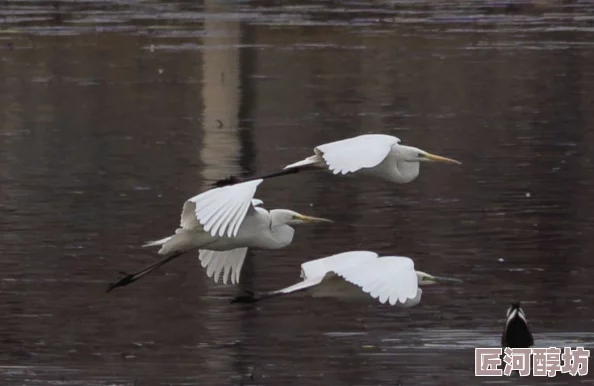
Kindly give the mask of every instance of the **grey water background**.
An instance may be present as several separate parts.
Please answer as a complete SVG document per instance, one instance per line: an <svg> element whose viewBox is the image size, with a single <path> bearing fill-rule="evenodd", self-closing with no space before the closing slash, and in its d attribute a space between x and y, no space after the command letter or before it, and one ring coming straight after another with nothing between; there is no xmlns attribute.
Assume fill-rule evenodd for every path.
<svg viewBox="0 0 594 386"><path fill-rule="evenodd" d="M1 385L479 385L483 384L554 385L593 383L593 377L519 378L474 378L474 347L498 347L508 302L522 300L538 346L593 346L594 182L594 4L582 1L214 1L4 1L0 3L0 379ZM130 286L105 294L106 285L124 271L133 271L155 260L157 251L140 247L145 241L167 236L176 228L184 200L208 188L209 183L228 175L270 172L311 154L314 145L364 133L387 133L430 152L459 159L464 165L423 165L419 179L406 185L312 173L284 177L261 184L258 194L268 208L287 208L336 220L336 224L298 227L293 245L283 250L250 254L239 289L212 283L191 253ZM413 257L419 270L464 279L464 284L426 288L420 306L407 310L296 297L272 300L256 305L230 305L227 300L242 289L269 290L295 283L302 262L355 248Z"/></svg>

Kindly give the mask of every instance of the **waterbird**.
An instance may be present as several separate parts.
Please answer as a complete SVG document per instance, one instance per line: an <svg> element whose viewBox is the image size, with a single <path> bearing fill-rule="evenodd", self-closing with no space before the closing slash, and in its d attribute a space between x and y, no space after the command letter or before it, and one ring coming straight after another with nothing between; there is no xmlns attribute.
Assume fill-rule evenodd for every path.
<svg viewBox="0 0 594 386"><path fill-rule="evenodd" d="M514 302L508 307L506 318L506 322L501 340L501 344L503 348L507 347L512 348L528 348L534 345L533 337L531 332L524 312L519 302Z"/></svg>
<svg viewBox="0 0 594 386"><path fill-rule="evenodd" d="M266 175L245 179L234 176L215 182L214 186L224 186L254 179L266 179L300 172L306 170L327 169L335 175L339 174L343 175L351 173L357 175L369 175L392 183L403 184L411 182L419 176L421 162L439 162L453 164L461 164L461 162L453 159L431 154L416 147L401 145L401 140L394 136L382 134L365 134L360 136L319 145L313 149L314 155L286 166L283 170Z"/></svg>
<svg viewBox="0 0 594 386"><path fill-rule="evenodd" d="M232 284L238 284L241 270L248 248L269 249L278 249L288 246L293 241L294 229L290 226L308 223L333 222L329 219L307 216L288 209L276 209L268 211L261 207L263 201L254 198L257 188L264 180L261 179L209 190L188 199L183 206L180 225L174 235L146 243L143 247L160 246L159 254L166 257L134 273L130 274L123 272L124 276L109 285L107 292L129 284L155 270L184 253L198 248L202 267L206 268L207 275L217 282L221 274L224 285L230 280Z"/></svg>
<svg viewBox="0 0 594 386"><path fill-rule="evenodd" d="M381 304L388 303L392 306L407 308L415 306L420 303L422 292L419 286L445 282L462 282L458 279L436 276L420 271L415 271L413 260L408 257L398 256L386 256L380 257L377 253L369 251L349 251L306 262L301 265L301 277L302 281L288 287L273 291L261 293L246 291L232 299L230 303L250 303L269 298L287 295L302 291L315 298L331 298L348 301L369 301L376 298Z"/></svg>

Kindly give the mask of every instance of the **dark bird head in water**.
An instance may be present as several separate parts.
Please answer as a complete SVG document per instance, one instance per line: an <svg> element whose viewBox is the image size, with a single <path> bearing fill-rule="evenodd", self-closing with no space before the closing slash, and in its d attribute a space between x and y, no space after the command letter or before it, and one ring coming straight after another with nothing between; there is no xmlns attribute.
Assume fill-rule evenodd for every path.
<svg viewBox="0 0 594 386"><path fill-rule="evenodd" d="M502 336L501 343L502 347L519 348L528 348L533 346L534 342L525 314L519 302L512 302L507 311L505 327Z"/></svg>

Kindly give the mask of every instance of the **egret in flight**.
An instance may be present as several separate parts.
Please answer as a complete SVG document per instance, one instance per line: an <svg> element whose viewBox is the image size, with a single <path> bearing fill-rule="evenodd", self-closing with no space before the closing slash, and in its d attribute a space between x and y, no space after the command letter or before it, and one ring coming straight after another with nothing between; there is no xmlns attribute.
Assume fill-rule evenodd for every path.
<svg viewBox="0 0 594 386"><path fill-rule="evenodd" d="M231 302L253 302L268 298L286 295L302 291L316 298L335 298L340 300L369 301L374 298L382 304L388 303L392 306L406 308L414 306L420 302L422 291L420 286L444 282L462 282L457 279L435 276L414 269L414 263L409 257L393 256L379 257L377 253L368 251L350 251L306 262L301 265L301 282L279 290L257 294L251 292L235 297Z"/></svg>
<svg viewBox="0 0 594 386"><path fill-rule="evenodd" d="M248 248L269 249L278 249L288 246L292 241L295 232L291 225L332 221L327 219L307 216L287 209L276 209L268 211L260 206L263 202L254 198L255 192L263 179L238 184L209 190L187 200L184 204L181 216L181 223L174 235L145 244L144 246L160 246L159 254L166 256L163 259L133 274L127 274L109 286L107 293L117 287L128 285L188 251L199 249L199 257L202 266L206 268L207 277L212 277L216 283L222 273L222 282L226 284L229 279L233 285L239 282L240 273Z"/></svg>
<svg viewBox="0 0 594 386"><path fill-rule="evenodd" d="M454 164L462 164L456 160L432 154L415 147L401 145L401 140L393 136L381 134L366 134L355 137L321 145L314 148L314 155L286 166L283 171L278 172L256 178L268 178L291 174L304 170L327 169L334 174L342 174L367 175L394 183L401 184L409 183L418 177L420 170L420 162L438 162ZM247 180L232 176L214 183L218 186L224 186Z"/></svg>
<svg viewBox="0 0 594 386"><path fill-rule="evenodd" d="M528 348L534 345L533 337L530 330L525 314L518 301L511 304L507 311L507 317L505 327L502 335L501 344L503 348L507 347L514 348Z"/></svg>

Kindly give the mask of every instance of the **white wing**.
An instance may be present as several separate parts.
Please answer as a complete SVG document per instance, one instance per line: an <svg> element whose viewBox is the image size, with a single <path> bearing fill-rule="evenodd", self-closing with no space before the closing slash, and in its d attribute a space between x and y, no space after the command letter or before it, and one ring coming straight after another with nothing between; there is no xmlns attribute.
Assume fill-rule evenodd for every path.
<svg viewBox="0 0 594 386"><path fill-rule="evenodd" d="M422 295L422 290L423 289L419 288L418 289L417 295L413 298L411 299L407 299L405 303L401 307L408 308L418 305L420 303Z"/></svg>
<svg viewBox="0 0 594 386"><path fill-rule="evenodd" d="M378 256L378 253L367 251L350 251L306 262L301 265L301 278L305 280L308 279L320 277L324 277L328 272L334 272L335 268L339 266L344 267L355 265L362 267L368 261L376 260Z"/></svg>
<svg viewBox="0 0 594 386"><path fill-rule="evenodd" d="M336 276L333 270L338 264L344 267L355 264L362 265L368 260L373 260L377 259L377 254L373 252L363 251L351 251L330 256L306 262L301 265L301 277L303 281L282 289L270 292L269 294L287 294L307 289L314 286L319 285L323 281Z"/></svg>
<svg viewBox="0 0 594 386"><path fill-rule="evenodd" d="M372 298L377 299L383 304L387 302L393 306L400 302L403 307L412 307L420 302L422 292L418 287L418 280L413 261L409 258L396 256L378 257L377 253L368 251L350 251L311 261L302 264L301 276L304 281L270 293L273 294L287 294L307 289L319 285L325 280L337 276L341 279L358 287L364 292L369 294Z"/></svg>
<svg viewBox="0 0 594 386"><path fill-rule="evenodd" d="M363 168L371 168L380 164L388 155L391 149L394 144L400 143L400 139L393 136L378 134L369 134L321 145L316 147L315 151L321 155L330 170L335 174L345 174L357 171Z"/></svg>
<svg viewBox="0 0 594 386"><path fill-rule="evenodd" d="M360 287L364 292L369 294L374 299L379 298L380 303L384 304L388 300L390 305L394 305L398 302L405 304L408 299L415 299L418 292L418 280L413 261L406 257L387 256L366 261L362 264L351 264L341 265L338 260L336 266L332 268L332 271L345 280Z"/></svg>
<svg viewBox="0 0 594 386"><path fill-rule="evenodd" d="M206 268L207 277L212 277L216 284L222 272L223 273L222 278L223 284L227 284L229 277L232 284L239 284L240 273L247 253L247 248L238 248L232 250L224 251L199 250L199 257L202 267Z"/></svg>
<svg viewBox="0 0 594 386"><path fill-rule="evenodd" d="M262 179L251 181L209 190L191 198L184 203L181 218L181 227L188 230L203 227L204 231L209 233L214 237L218 236L222 237L226 234L228 238L236 236L240 226L249 210L254 208L254 205L262 204L261 200L253 199L258 186L262 183Z"/></svg>
<svg viewBox="0 0 594 386"><path fill-rule="evenodd" d="M288 294L296 292L307 289L314 286L318 285L327 277L323 275L318 277L311 278L282 289L270 292L267 294ZM332 273L328 273L328 277L335 275Z"/></svg>

